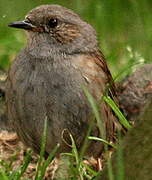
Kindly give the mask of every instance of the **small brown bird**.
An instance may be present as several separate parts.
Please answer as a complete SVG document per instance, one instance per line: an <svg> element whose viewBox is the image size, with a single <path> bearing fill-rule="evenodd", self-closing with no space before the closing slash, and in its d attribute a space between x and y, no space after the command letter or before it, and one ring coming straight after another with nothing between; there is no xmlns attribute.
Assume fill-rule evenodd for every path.
<svg viewBox="0 0 152 180"><path fill-rule="evenodd" d="M66 144L69 143L68 133L63 139L63 134L64 130L68 130L74 137L77 147L80 148L86 135L90 122L92 119L92 110L88 101L83 92L82 86L85 86L95 99L100 107L101 119L103 119L106 130L106 134L107 140L111 141L114 139L115 125L115 119L111 110L107 104L100 99L106 91L111 97L115 96L115 87L104 57L99 49L95 31L92 26L85 22L76 14L72 11L59 5L42 5L30 11L23 21L14 22L9 24L10 27L20 28L27 31L28 38L26 47L21 51L14 61L9 71L6 88L6 99L8 114L11 123L18 135L25 144L32 147L35 151L39 152L40 148L41 138L44 126L44 122L47 117L48 123L48 131L46 147L46 153L50 153L58 142L60 145L60 152L65 152L69 151L69 146ZM101 152L103 145L98 142L93 142L88 151L95 156ZM94 126L90 135L100 136L100 134L97 126ZM110 83L110 88L106 85Z"/></svg>

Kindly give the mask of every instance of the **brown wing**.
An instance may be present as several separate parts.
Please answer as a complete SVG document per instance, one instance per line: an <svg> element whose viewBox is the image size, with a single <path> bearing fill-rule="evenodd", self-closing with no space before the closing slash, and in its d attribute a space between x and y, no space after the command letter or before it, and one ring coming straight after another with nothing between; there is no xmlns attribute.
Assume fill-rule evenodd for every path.
<svg viewBox="0 0 152 180"><path fill-rule="evenodd" d="M102 52L100 50L96 52L91 55L94 56L95 62L99 67L100 65L101 71L105 72L105 73L107 77L107 91L104 93L108 93L105 95L109 95L113 100L117 102L116 93L116 88L111 74L109 70L104 56Z"/></svg>
<svg viewBox="0 0 152 180"><path fill-rule="evenodd" d="M105 74L105 83L106 85L104 94L109 96L114 100L117 105L118 105L118 102L116 92L116 88L111 74L109 70L104 56L101 51L98 51L91 54L91 55L95 61L95 62L101 69ZM104 115L104 119L106 128L106 132L108 140L112 141L116 139L115 138L116 127L121 128L121 126L116 117L115 114L109 106L105 103L103 103L101 108Z"/></svg>
<svg viewBox="0 0 152 180"><path fill-rule="evenodd" d="M111 141L115 139L116 126L117 127L121 127L114 113L108 104L100 100L103 95L107 95L110 96L117 104L117 98L116 94L114 80L113 82L112 76L107 66L107 64L103 54L99 51L92 51L94 52L84 55L78 56L77 58L73 58L73 63L80 71L85 80L86 80L87 86L89 90L95 99L100 102L101 106L100 105L101 116L105 122L106 132L107 139Z"/></svg>

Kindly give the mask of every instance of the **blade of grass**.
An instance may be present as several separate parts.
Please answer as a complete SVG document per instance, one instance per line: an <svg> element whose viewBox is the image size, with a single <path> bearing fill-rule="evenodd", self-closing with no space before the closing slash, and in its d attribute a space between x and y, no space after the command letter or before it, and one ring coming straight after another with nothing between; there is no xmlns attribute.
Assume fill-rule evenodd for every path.
<svg viewBox="0 0 152 180"><path fill-rule="evenodd" d="M56 153L60 146L60 144L57 144L56 146L50 154L46 161L44 162L41 168L40 177L39 175L39 180L42 180L45 174L47 168L53 159Z"/></svg>
<svg viewBox="0 0 152 180"><path fill-rule="evenodd" d="M103 96L103 100L108 104L109 104L109 105L115 113L119 119L120 123L126 128L128 129L132 128L132 127L126 119L120 110L116 105L112 99L108 96Z"/></svg>
<svg viewBox="0 0 152 180"><path fill-rule="evenodd" d="M139 62L135 62L130 64L129 62L129 64L124 67L126 68L124 68L120 71L119 72L113 79L115 81L117 81L124 76L122 75L125 74L127 71L128 73L128 69L129 71L132 67L133 69L133 66L135 66L139 64Z"/></svg>
<svg viewBox="0 0 152 180"><path fill-rule="evenodd" d="M72 142L72 151L75 157L76 163L79 168L80 165L79 156L77 148L74 140L71 134L69 134Z"/></svg>
<svg viewBox="0 0 152 180"><path fill-rule="evenodd" d="M82 161L82 165L89 171L91 175L96 176L97 176L98 173L91 168L86 164L83 162Z"/></svg>
<svg viewBox="0 0 152 180"><path fill-rule="evenodd" d="M79 158L81 163L81 161L82 161L86 150L89 144L88 138L90 134L94 124L95 120L95 119L93 116L92 119L90 121L86 136L85 136L82 147L81 148Z"/></svg>
<svg viewBox="0 0 152 180"><path fill-rule="evenodd" d="M27 153L23 162L24 162L23 166L21 167L19 171L18 171L14 180L20 180L20 178L21 178L23 174L26 170L32 158L31 156L32 152L32 150L28 150L30 151L27 151Z"/></svg>
<svg viewBox="0 0 152 180"><path fill-rule="evenodd" d="M101 138L106 139L106 132L104 124L102 118L101 120L101 116L99 112L98 107L94 99L87 89L87 88L83 86L82 88L91 106L93 112L97 121L98 127L100 132Z"/></svg>
<svg viewBox="0 0 152 180"><path fill-rule="evenodd" d="M72 142L72 151L75 157L76 164L76 168L79 174L80 180L81 180L85 179L83 177L82 167L81 162L79 158L79 154L74 140L71 134L69 134L70 136L70 138Z"/></svg>
<svg viewBox="0 0 152 180"><path fill-rule="evenodd" d="M116 145L113 144L108 142L108 141L105 140L97 137L89 136L88 139L91 140L99 141L104 143L114 148L115 149L117 149Z"/></svg>
<svg viewBox="0 0 152 180"><path fill-rule="evenodd" d="M75 156L71 153L61 153L61 155L63 155L64 157L64 155L73 157Z"/></svg>
<svg viewBox="0 0 152 180"><path fill-rule="evenodd" d="M85 179L90 180L93 178L91 176L87 174L85 170L82 171L84 171L83 175L84 174Z"/></svg>

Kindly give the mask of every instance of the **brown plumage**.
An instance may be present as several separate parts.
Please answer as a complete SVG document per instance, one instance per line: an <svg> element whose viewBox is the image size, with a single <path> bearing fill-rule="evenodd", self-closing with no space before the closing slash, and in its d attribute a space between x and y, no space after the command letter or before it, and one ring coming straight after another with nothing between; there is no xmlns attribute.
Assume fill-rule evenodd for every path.
<svg viewBox="0 0 152 180"><path fill-rule="evenodd" d="M69 151L69 146L62 140L62 134L65 129L69 131L73 136L76 142L78 148L80 148L82 144L92 118L92 110L82 89L82 85L86 87L96 100L100 107L101 119L103 119L106 130L106 136L109 141L113 141L115 137L115 118L111 110L107 104L100 100L105 92L115 99L115 89L111 74L110 73L103 55L99 50L95 31L90 25L85 22L76 14L72 11L58 5L44 5L39 7L38 7L29 12L24 21L16 22L9 24L9 26L27 30L28 36L27 46L21 51L14 61L9 71L7 82L6 94L8 114L11 123L21 139L23 141L29 146L30 146L36 151L40 151L40 143L44 125L44 120L48 118L48 132L46 148L46 152L49 153L57 143L60 143L60 152ZM98 155L101 151L103 145L98 142L93 142L88 151L94 156ZM99 131L97 126L94 126L91 134L95 136L100 136ZM65 135L66 141L69 141L68 135Z"/></svg>

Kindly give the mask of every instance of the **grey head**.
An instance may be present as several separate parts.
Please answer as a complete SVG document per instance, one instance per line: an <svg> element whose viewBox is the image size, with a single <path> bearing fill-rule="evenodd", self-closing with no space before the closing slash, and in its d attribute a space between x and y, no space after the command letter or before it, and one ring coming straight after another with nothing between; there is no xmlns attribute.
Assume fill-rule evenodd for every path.
<svg viewBox="0 0 152 180"><path fill-rule="evenodd" d="M9 24L10 27L20 28L26 30L28 35L27 47L31 53L36 54L34 53L44 56L48 55L53 52L56 53L75 54L92 52L97 49L96 33L92 26L87 23L80 18L77 14L70 10L59 5L42 5L31 10L25 17L25 20L21 21L14 22Z"/></svg>

